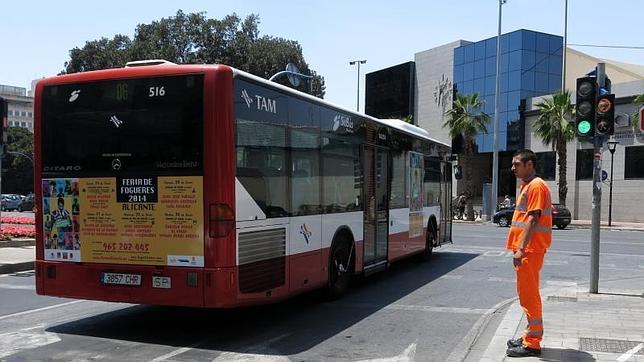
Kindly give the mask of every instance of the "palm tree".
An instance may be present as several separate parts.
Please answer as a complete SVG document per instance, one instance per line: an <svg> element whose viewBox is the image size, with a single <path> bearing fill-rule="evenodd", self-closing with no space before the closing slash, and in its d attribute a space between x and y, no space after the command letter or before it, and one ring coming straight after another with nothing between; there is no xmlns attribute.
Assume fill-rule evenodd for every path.
<svg viewBox="0 0 644 362"><path fill-rule="evenodd" d="M644 93L638 95L634 98L633 103L635 105L635 109L631 117L632 121L632 126L633 126L635 130L637 130L639 125L640 120L639 119L639 111L640 107L644 106Z"/></svg>
<svg viewBox="0 0 644 362"><path fill-rule="evenodd" d="M462 137L464 141L463 157L462 160L465 167L465 181L466 195L472 198L472 156L474 152L474 137L479 133L487 133L486 125L490 120L490 116L481 110L485 102L484 100L480 99L478 93L474 93L467 95L456 94L452 107L453 108L444 113L449 117L442 128L449 128L449 135L453 138ZM467 216L468 220L474 220L473 206L471 202L468 202L467 209ZM459 157L459 164L461 160Z"/></svg>
<svg viewBox="0 0 644 362"><path fill-rule="evenodd" d="M559 175L558 189L559 197L559 204L566 205L567 187L567 143L575 139L575 134L574 123L571 121L573 116L574 108L570 100L570 92L566 90L565 92L556 92L551 98L547 98L535 105L541 113L533 125L534 132L544 145L548 146L552 146L553 151L557 152Z"/></svg>

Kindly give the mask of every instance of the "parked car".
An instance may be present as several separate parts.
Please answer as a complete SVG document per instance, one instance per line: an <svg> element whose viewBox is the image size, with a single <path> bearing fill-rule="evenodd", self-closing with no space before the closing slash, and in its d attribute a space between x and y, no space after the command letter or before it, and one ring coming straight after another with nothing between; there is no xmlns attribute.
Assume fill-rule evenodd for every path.
<svg viewBox="0 0 644 362"><path fill-rule="evenodd" d="M33 211L34 209L34 196L33 194L29 194L23 198L17 209L19 212L28 211Z"/></svg>
<svg viewBox="0 0 644 362"><path fill-rule="evenodd" d="M553 209L552 213L553 221L553 225L560 229L564 229L570 224L571 220L571 214L568 208L562 205L558 204L553 204ZM493 216L493 222L503 227L510 226L513 214L515 209L515 205L510 205L510 206L502 208L496 212Z"/></svg>
<svg viewBox="0 0 644 362"><path fill-rule="evenodd" d="M4 194L2 195L1 204L1 210L3 211L7 211L18 210L18 208L22 200L23 199L19 196L21 195L11 194Z"/></svg>

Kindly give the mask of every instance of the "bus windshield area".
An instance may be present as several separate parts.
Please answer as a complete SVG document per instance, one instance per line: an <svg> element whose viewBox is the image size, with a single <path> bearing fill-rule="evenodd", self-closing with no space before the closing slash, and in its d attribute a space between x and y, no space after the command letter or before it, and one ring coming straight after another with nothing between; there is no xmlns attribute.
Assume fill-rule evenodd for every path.
<svg viewBox="0 0 644 362"><path fill-rule="evenodd" d="M203 75L182 75L160 77L112 80L95 82L46 86L43 90L42 107L42 170L44 175L49 174L71 173L84 176L94 176L107 175L120 170L127 172L154 172L160 174L201 174L203 169Z"/></svg>

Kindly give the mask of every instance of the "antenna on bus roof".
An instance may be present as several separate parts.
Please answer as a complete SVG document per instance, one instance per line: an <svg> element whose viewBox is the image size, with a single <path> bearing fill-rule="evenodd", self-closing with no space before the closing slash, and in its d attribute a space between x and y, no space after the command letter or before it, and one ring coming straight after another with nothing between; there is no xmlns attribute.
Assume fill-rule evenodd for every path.
<svg viewBox="0 0 644 362"><path fill-rule="evenodd" d="M148 59L150 60L145 60L131 61L126 63L125 67L137 67L142 66L161 65L176 65L176 63L170 62L166 60L162 59Z"/></svg>

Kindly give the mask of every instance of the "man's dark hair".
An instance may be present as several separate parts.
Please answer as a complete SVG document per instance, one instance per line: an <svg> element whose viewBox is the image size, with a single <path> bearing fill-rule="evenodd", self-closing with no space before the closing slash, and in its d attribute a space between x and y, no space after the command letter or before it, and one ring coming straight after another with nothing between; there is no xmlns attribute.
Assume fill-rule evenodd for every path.
<svg viewBox="0 0 644 362"><path fill-rule="evenodd" d="M528 149L523 149L516 151L513 155L513 157L519 157L520 161L526 165L527 161L532 161L534 168L536 169L537 164L536 163L537 160L536 155L532 150Z"/></svg>

